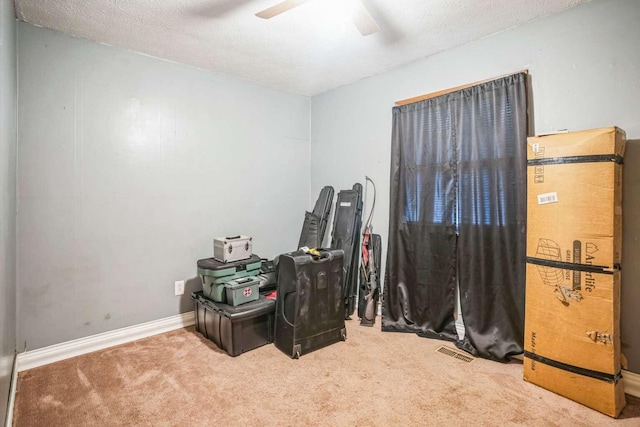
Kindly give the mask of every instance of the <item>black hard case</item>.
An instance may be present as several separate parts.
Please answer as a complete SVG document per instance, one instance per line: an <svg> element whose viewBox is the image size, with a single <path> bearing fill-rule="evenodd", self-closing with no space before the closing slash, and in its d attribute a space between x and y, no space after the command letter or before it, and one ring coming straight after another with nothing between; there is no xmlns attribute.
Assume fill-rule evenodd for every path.
<svg viewBox="0 0 640 427"><path fill-rule="evenodd" d="M327 250L325 258L318 259L299 251L281 255L279 259L278 274L278 295L276 307L275 334L275 346L294 359L301 355L346 339L346 332L344 320L343 259L343 250Z"/></svg>
<svg viewBox="0 0 640 427"><path fill-rule="evenodd" d="M273 342L273 337L275 306L275 301L262 296L257 300L234 307L226 304L215 302L205 297L202 292L192 293L191 297L195 302L195 310L196 330L212 341L231 356L235 356L269 343Z"/></svg>
<svg viewBox="0 0 640 427"><path fill-rule="evenodd" d="M312 212L306 212L297 249L305 246L311 248L318 248L322 247L325 233L332 206L334 194L334 189L330 186L325 186L321 191Z"/></svg>
<svg viewBox="0 0 640 427"><path fill-rule="evenodd" d="M337 198L332 232L331 249L342 249L344 253L344 319L350 319L350 315L354 312L356 304L359 259L361 250L360 245L360 231L362 223L362 184L356 183L351 190L341 190L338 194Z"/></svg>

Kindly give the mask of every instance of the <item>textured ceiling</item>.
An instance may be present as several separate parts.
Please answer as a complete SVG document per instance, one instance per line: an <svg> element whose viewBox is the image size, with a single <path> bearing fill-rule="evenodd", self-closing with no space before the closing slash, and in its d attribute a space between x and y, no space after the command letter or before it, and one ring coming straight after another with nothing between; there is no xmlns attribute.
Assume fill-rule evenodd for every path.
<svg viewBox="0 0 640 427"><path fill-rule="evenodd" d="M279 89L305 95L314 95L390 69L539 17L556 13L589 0L361 0L381 27L378 33L363 38L351 23L327 13L335 3L348 0L313 0L270 20L256 18L255 13L278 2L280 0L15 0L17 19L51 29L155 56L193 65Z"/></svg>

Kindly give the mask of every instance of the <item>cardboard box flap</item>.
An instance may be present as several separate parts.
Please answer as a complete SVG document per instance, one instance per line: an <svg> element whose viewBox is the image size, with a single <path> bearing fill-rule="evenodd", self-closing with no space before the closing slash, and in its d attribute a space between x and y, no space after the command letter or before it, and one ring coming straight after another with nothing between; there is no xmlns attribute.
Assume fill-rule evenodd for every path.
<svg viewBox="0 0 640 427"><path fill-rule="evenodd" d="M527 256L555 261L608 267L613 268L622 263L621 177L622 165L599 162L601 163L550 165L529 168L528 179L527 212Z"/></svg>
<svg viewBox="0 0 640 427"><path fill-rule="evenodd" d="M610 155L615 154L620 156L624 156L626 136L624 130L616 127L610 127L583 131L564 133L533 137L529 137L527 141L527 159L531 160L544 158L545 159L580 156Z"/></svg>
<svg viewBox="0 0 640 427"><path fill-rule="evenodd" d="M624 382L620 380L612 382L604 381L584 375L578 374L533 360L524 356L524 380L561 395L612 417L618 417L626 403L624 392Z"/></svg>
<svg viewBox="0 0 640 427"><path fill-rule="evenodd" d="M620 311L620 271L611 274L562 269L527 263L526 272L525 339L524 350L567 365L611 375L618 374L621 368L620 359L620 329L619 325Z"/></svg>

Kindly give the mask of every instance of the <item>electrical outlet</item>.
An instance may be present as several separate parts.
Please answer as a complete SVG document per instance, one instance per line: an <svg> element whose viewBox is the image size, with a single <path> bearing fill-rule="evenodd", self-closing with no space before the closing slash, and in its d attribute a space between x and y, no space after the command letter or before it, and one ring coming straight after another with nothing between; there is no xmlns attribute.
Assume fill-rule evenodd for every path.
<svg viewBox="0 0 640 427"><path fill-rule="evenodd" d="M179 281L176 281L175 284L175 294L176 296L185 294L184 293L184 289L185 281L183 280Z"/></svg>

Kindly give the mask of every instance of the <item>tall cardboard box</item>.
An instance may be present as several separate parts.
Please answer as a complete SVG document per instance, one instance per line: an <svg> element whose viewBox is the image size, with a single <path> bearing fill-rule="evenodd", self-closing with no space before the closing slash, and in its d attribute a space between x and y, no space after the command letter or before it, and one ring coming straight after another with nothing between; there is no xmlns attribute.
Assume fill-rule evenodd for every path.
<svg viewBox="0 0 640 427"><path fill-rule="evenodd" d="M524 379L611 416L618 416L625 404L623 384L620 372L620 274L622 240L621 197L622 183L622 161L625 145L625 132L617 127L528 138L528 193Z"/></svg>

